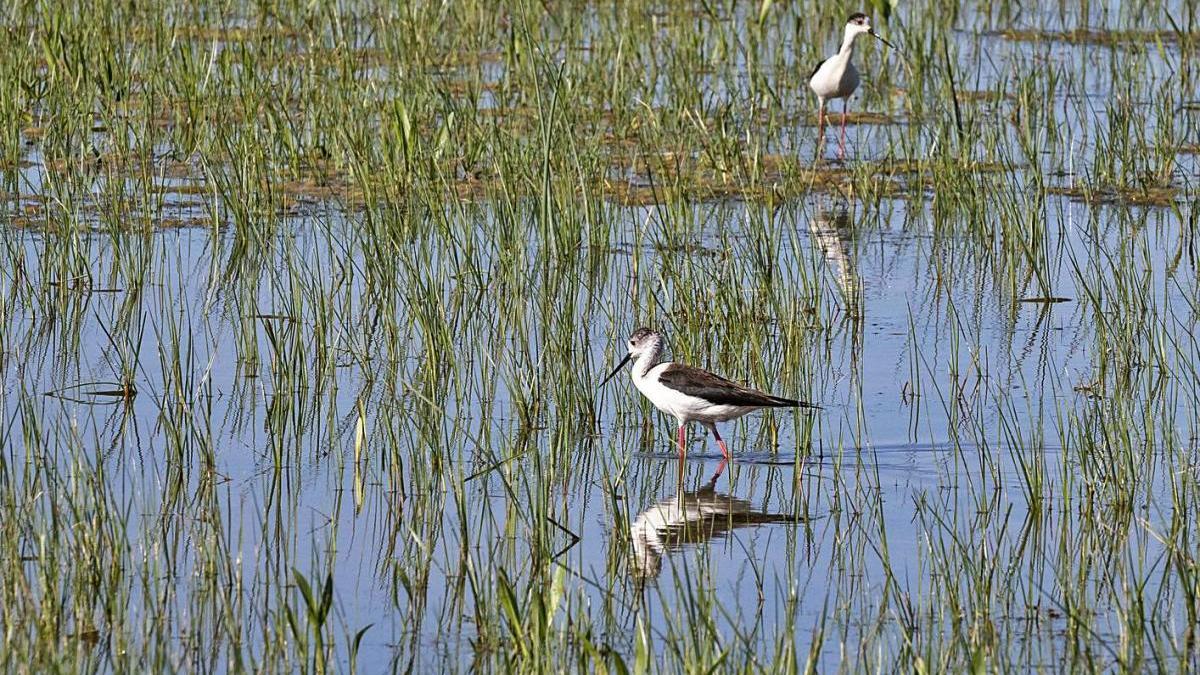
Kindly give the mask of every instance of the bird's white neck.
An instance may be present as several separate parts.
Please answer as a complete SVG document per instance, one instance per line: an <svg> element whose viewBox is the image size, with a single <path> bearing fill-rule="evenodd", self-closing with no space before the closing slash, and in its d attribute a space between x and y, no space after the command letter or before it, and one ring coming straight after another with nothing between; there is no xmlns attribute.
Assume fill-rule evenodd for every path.
<svg viewBox="0 0 1200 675"><path fill-rule="evenodd" d="M855 39L862 33L849 26L847 26L844 32L844 37L838 55L848 57L853 54Z"/></svg>

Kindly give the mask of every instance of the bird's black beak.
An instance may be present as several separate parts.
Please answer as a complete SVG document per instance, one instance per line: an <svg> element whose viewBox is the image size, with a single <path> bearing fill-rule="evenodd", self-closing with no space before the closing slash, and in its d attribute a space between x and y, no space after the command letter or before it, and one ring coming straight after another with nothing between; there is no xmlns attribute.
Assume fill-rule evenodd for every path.
<svg viewBox="0 0 1200 675"><path fill-rule="evenodd" d="M886 45L895 50L896 48L894 45L883 38L877 33L872 28L868 33L882 42Z"/></svg>
<svg viewBox="0 0 1200 675"><path fill-rule="evenodd" d="M628 353L625 356L612 372L603 380L599 386L602 387L618 373L629 361L632 355Z"/></svg>

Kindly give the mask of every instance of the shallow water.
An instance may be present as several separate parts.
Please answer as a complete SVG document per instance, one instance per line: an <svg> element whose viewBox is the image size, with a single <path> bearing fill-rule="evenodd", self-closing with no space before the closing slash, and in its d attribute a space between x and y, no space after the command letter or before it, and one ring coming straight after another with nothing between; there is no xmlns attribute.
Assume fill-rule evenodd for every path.
<svg viewBox="0 0 1200 675"><path fill-rule="evenodd" d="M643 646L661 664L698 662L726 649L729 664L811 659L817 670L887 668L906 652L933 657L955 642L965 654L986 645L995 668L1126 667L1133 651L1160 669L1191 657L1186 558L1196 547L1177 526L1195 515L1197 413L1196 274L1190 194L1196 163L1187 155L1172 169L1182 197L1167 207L1090 205L1053 195L1022 213L988 213L948 228L935 189L870 205L820 193L776 204L741 200L642 206L603 205L579 237L546 227L529 199L521 211L448 199L444 213L393 213L383 226L333 200L305 199L265 235L228 226L117 233L85 214L77 231L18 226L29 197L6 201L0 298L5 479L32 523L64 522L111 554L92 563L132 620L112 630L95 610L103 638L92 657L103 665L132 645L152 644L179 668L236 668L301 642L285 628L306 615L302 586L330 584L329 638L336 661L366 670L486 667L530 638L512 624L544 612L547 624L632 663ZM735 459L727 468L703 430L692 429L686 462L676 461L672 423L641 399L625 375L596 390L629 333L643 323L664 329L673 356L785 396L817 402L822 410L764 412L726 426ZM994 23L978 17L956 42L966 62L986 62L968 88L1004 88L1032 59L1074 65L1096 59L1096 46L1008 41L989 33ZM1073 136L1067 156L1031 155L1066 184L1096 164L1107 118L1065 95L1052 103ZM854 162L894 155L896 124L852 128ZM219 222L201 194L168 196L164 212L182 222ZM52 193L52 174L34 150L19 175L22 195ZM979 189L1026 190L1031 175L1018 167L969 179ZM766 146L809 157L813 130L799 126ZM1114 81L1100 68L1083 76L1088 94L1111 97ZM1173 51L1147 53L1146 71L1165 77ZM78 550L41 551L29 536L29 561ZM217 627L242 625L241 645ZM1005 127L996 138L1015 146L1017 131Z"/></svg>
<svg viewBox="0 0 1200 675"><path fill-rule="evenodd" d="M364 265L361 256L324 248L354 227L354 220L300 222L281 235L257 282L219 281L227 259L206 230L192 228L152 235L143 241L159 279L136 301L125 296L107 236L88 237L93 272L117 292L72 295L72 323L34 311L10 311L5 378L10 463L20 461L21 412L32 405L48 447L79 447L109 481L110 499L130 516L125 537L136 558L165 556L175 573L134 590L132 605L152 588L189 607L204 561L193 557L194 540L216 536L239 554L242 603L268 602L272 586L288 568L332 570L337 623L350 634L370 624L358 656L360 664L466 665L478 635L460 589L462 564L504 569L516 579L535 532L565 571L565 602L582 604L606 645L626 651L641 626L659 653L685 635L694 593L707 594L716 633L768 663L779 646L759 640L788 625L801 652L820 623L833 617L818 662L834 664L883 609L877 601L887 583L903 586L919 612L938 556L980 561L988 572L1019 583L985 611L1015 662L1055 662L1064 647L1046 639L1062 629L1055 571L1064 545L1080 535L1079 499L1092 488L1067 476L1080 470L1076 453L1062 451L1072 416L1103 406L1078 389L1092 381L1093 322L1079 301L1086 281L1062 266L1052 270L1051 290L1072 300L1052 305L1018 302L1032 290L1005 288L965 242L931 236L908 202L896 202L890 219L858 224L809 204L779 211L771 230L796 246L777 260L785 269L812 266L836 303L859 294L861 319L845 314L805 348L811 389L797 392L760 379L761 386L820 402L822 411L749 416L726 429L736 460L706 489L720 456L699 430L692 431L688 461L675 461L670 422L646 407L624 376L599 392L596 426L570 423L581 411L549 410L547 427L525 428L506 390L530 375L510 366L493 392L469 363L458 363L440 402L447 414L419 417L416 380L433 355L414 336L396 367L398 391L373 389L358 357L337 355L355 342L335 325L330 385L301 366L292 380L272 374L271 357L288 353L275 345L298 339L295 357L314 358L311 307L287 307L287 290L301 278L352 309L363 287L329 272ZM586 294L615 304L614 320L581 327L591 340L576 351L580 372L601 373L632 324L625 290L633 255L620 251L604 255L609 274ZM1173 219L1156 211L1140 234L1119 226L1097 230L1066 218L1051 229L1050 250L1088 268L1088 236L1133 237L1149 270L1161 270L1179 230ZM1162 545L1143 535L1168 516L1160 511L1174 460L1150 452L1142 513L1116 551L1135 545L1142 560L1161 557ZM120 349L137 349L136 397L128 403L69 387L114 380ZM440 462L443 474L426 487L396 483L375 447L401 448L402 462ZM49 281L54 273L36 264L50 237L26 231L8 237L23 252L28 278ZM1178 304L1195 289L1191 278L1158 273L1149 286L1160 302ZM109 344L104 330L124 310L144 325L137 346ZM158 357L176 329L187 368L179 380L168 376ZM746 218L744 205L697 206L698 221L736 224ZM1025 463L1046 467L1039 512L1030 512ZM727 354L720 370L742 380L759 354ZM250 369L237 333L248 329L262 364ZM643 269L674 253L636 243ZM631 232L641 221L613 209L613 233ZM1101 641L1115 611L1097 605L1094 626ZM404 581L414 558L428 560L427 578ZM765 357L779 345L778 328L763 324ZM363 404L362 460L354 461L360 400ZM1194 425L1194 399L1182 397L1177 412ZM1176 339L1191 339L1191 319L1167 330ZM701 234L699 245L721 250L721 236ZM529 522L543 511L552 528ZM166 428L190 417L191 429Z"/></svg>

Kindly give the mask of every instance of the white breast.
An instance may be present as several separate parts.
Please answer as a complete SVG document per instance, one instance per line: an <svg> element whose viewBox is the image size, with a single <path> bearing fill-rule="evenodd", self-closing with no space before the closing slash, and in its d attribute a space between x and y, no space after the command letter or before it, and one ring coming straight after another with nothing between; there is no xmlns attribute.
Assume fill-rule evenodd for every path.
<svg viewBox="0 0 1200 675"><path fill-rule="evenodd" d="M810 88L819 96L824 99L845 98L850 96L857 88L860 82L859 73L847 55L837 54L824 62L810 80Z"/></svg>

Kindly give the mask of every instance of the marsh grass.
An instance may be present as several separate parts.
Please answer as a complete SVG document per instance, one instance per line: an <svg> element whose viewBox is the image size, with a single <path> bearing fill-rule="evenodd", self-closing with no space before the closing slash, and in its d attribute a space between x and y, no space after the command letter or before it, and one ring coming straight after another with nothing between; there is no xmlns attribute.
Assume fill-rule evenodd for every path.
<svg viewBox="0 0 1200 675"><path fill-rule="evenodd" d="M866 77L852 108L849 161L818 157L807 73L834 48L844 10L818 3L432 3L121 4L17 3L0 10L0 210L6 226L0 239L0 509L0 665L7 670L592 670L635 671L1174 669L1196 662L1197 367L1194 220L1193 6L1159 1L1107 12L1063 4L1036 14L1014 3L917 3L875 20L904 56L867 44L856 57ZM719 488L763 513L789 514L793 521L700 532L666 551L656 579L636 574L632 525L650 505L701 489L713 471L711 439L693 429L688 463L674 463L670 426L624 383L594 388L631 328L644 323L667 331L675 358L825 407L819 414L778 410L728 425L735 461Z"/></svg>

